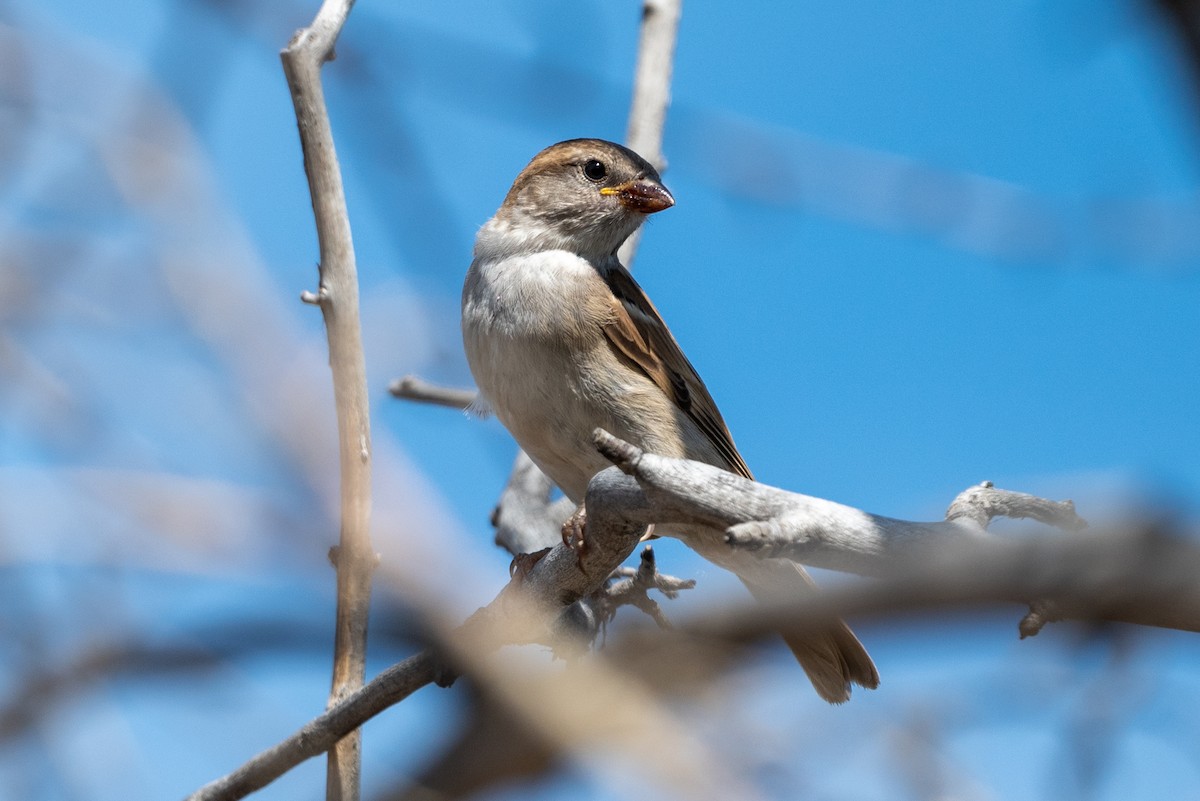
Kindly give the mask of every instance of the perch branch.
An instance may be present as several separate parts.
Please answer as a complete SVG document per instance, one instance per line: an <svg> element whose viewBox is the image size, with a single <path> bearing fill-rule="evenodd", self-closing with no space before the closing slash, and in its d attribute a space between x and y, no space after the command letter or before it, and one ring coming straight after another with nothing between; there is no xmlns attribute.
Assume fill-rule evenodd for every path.
<svg viewBox="0 0 1200 801"><path fill-rule="evenodd" d="M863 575L880 576L889 573L899 562L960 539L990 536L971 523L958 520L929 523L916 523L875 515L834 502L770 487L708 465L653 455L597 429L596 445L616 466L633 477L645 493L645 502L654 507L656 522L682 524L716 530L731 546L751 550L763 557L785 557L804 564ZM589 538L595 524L589 513Z"/></svg>
<svg viewBox="0 0 1200 801"><path fill-rule="evenodd" d="M356 265L347 207L320 75L322 65L334 57L334 46L353 5L353 0L325 0L310 26L297 32L280 55L294 106L316 224L320 254L318 291L304 299L321 307L326 327L338 425L339 446L341 526L339 544L331 553L338 574L333 677L329 704L333 707L363 685L369 604L372 575L377 559L370 540L371 469L369 407L359 311ZM360 794L361 734L356 730L337 743L328 756L327 798L336 801L357 801Z"/></svg>
<svg viewBox="0 0 1200 801"><path fill-rule="evenodd" d="M1159 540L1135 540L1135 548L1119 536L1115 545L1097 533L1036 539L1032 544L1006 540L987 532L980 523L1000 514L1034 518L1073 532L1084 526L1070 502L1054 502L996 489L987 483L969 489L957 498L948 512L954 519L934 522L912 522L875 515L840 504L763 485L707 465L650 454L597 429L596 446L643 492L635 518L640 522L675 523L722 532L730 545L751 550L764 557L783 556L809 565L874 577L894 578L912 571L921 577L910 593L903 584L880 593L905 591L920 600L920 584L942 574L948 582L979 583L979 590L963 589L993 600L1006 599L1033 604L1021 627L1023 637L1035 633L1050 619L1085 617L1200 632L1200 592L1176 580L1175 558L1195 567L1196 553L1181 543L1162 558L1163 548L1151 549L1160 560L1148 564L1142 551ZM1037 547L1047 549L1014 566L1010 572L1031 574L1002 584L986 583L994 567ZM1096 590L1076 600L1071 575L1074 570L1091 570ZM1031 572L1039 559L1060 563L1062 571L1037 580ZM595 477L614 490L633 494L610 469ZM607 520L589 513L589 539L605 536ZM1154 603L1137 599L1137 592L1165 592L1171 603ZM1115 589L1133 581L1146 582L1160 568L1167 586L1152 581L1144 587L1130 586L1118 593ZM1098 604L1107 592L1112 602ZM919 571L926 567L934 568L930 576Z"/></svg>
<svg viewBox="0 0 1200 801"><path fill-rule="evenodd" d="M1027 494L998 489L989 480L961 492L951 504L946 513L946 520L969 520L984 529L995 517L1022 518L1033 519L1051 526L1071 531L1085 528L1087 523L1077 515L1073 501L1051 501Z"/></svg>

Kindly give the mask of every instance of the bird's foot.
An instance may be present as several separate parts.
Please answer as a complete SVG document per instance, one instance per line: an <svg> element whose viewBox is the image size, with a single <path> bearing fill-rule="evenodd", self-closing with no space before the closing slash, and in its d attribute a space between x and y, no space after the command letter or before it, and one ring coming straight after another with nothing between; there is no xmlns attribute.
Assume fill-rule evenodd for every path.
<svg viewBox="0 0 1200 801"><path fill-rule="evenodd" d="M561 532L564 545L578 551L586 550L586 508L582 503L563 525Z"/></svg>

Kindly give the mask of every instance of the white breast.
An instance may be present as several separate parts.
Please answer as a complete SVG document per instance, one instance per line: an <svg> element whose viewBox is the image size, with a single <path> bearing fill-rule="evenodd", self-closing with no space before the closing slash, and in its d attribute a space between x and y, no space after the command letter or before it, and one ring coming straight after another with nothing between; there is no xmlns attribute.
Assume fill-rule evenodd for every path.
<svg viewBox="0 0 1200 801"><path fill-rule="evenodd" d="M581 501L589 478L608 464L590 446L592 430L606 419L604 403L590 386L582 354L594 352L603 344L597 320L588 320L587 292L595 292L601 280L590 263L567 251L550 251L491 260L477 258L470 269L464 289L462 326L467 359L478 386L499 419L531 457L572 500Z"/></svg>
<svg viewBox="0 0 1200 801"><path fill-rule="evenodd" d="M611 312L611 292L593 262L573 251L560 249L546 231L532 238L526 226L519 231L493 218L477 236L475 257L464 284L462 322L466 355L477 385L497 416L535 463L575 502L581 503L591 476L610 465L594 448L591 435L597 426L656 453L681 457L685 451L679 433L690 423L648 377L620 360L602 332ZM591 256L599 263L615 258L612 254Z"/></svg>

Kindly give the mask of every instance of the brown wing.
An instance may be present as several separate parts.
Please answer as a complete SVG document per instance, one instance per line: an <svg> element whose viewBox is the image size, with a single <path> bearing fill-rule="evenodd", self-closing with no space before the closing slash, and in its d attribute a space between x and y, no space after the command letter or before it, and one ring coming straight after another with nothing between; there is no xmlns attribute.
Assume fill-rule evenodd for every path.
<svg viewBox="0 0 1200 801"><path fill-rule="evenodd" d="M725 461L727 469L748 478L754 477L737 450L730 433L716 405L704 384L642 289L624 267L617 264L605 272L604 277L614 297L613 314L603 329L605 335L616 350L635 364L685 413L694 421Z"/></svg>

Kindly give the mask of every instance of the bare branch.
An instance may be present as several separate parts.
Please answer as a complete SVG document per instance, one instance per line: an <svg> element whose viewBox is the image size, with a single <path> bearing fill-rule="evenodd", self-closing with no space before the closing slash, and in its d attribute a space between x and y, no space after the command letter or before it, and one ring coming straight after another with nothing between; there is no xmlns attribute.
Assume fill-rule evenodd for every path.
<svg viewBox="0 0 1200 801"><path fill-rule="evenodd" d="M339 741L382 710L399 702L435 679L437 662L429 652L423 652L399 663L386 670L367 685L333 706L286 739L255 757L233 772L203 787L188 797L187 801L234 801L260 789L302 762L329 750Z"/></svg>
<svg viewBox="0 0 1200 801"><path fill-rule="evenodd" d="M1200 547L1153 530L1061 535L1010 542L988 535L971 522L919 524L889 521L833 504L835 514L820 517L828 502L806 498L817 514L813 527L832 521L835 534L856 514L859 526L876 528L855 541L831 536L816 553L824 554L844 546L881 581L838 586L798 599L711 612L674 630L647 635L633 631L607 653L638 676L632 688L614 686L613 671L591 660L565 680L574 689L568 700L556 679L538 674L536 688L523 676L480 657L507 643L553 642L562 629L552 622L565 606L596 592L635 547L648 523L685 520L696 525L726 525L729 515L712 510L712 494L758 516L789 493L743 480L705 465L655 457L601 432L596 437L604 452L637 477L626 476L613 469L603 471L590 482L586 503L589 510L588 548L580 554L559 544L539 559L530 559L491 604L475 613L444 646L449 655L555 749L580 748L571 739L610 730L616 743L630 744L612 728L632 714L629 707L582 706L578 686L609 686L605 699L646 692L645 686L681 688L684 680L702 679L729 662L733 645L777 635L779 631L801 634L845 615L893 615L903 612L1036 598L1049 598L1064 617L1122 621L1200 631L1200 593L1193 578L1200 570ZM230 776L254 775L264 783L377 712L407 695L380 688L382 676L345 703ZM652 723L640 722L657 736L675 728L649 696L639 695L638 707L649 709ZM864 549L860 542L886 542L890 535L900 540L889 545L899 558L885 570L880 563L888 548ZM672 591L687 585L642 574L639 582ZM433 664L424 664L416 681L427 684L439 671ZM663 770L672 775L697 763L690 757ZM256 787L230 777L209 787ZM238 794L198 795L193 798L238 798ZM937 549L918 550L934 541Z"/></svg>
<svg viewBox="0 0 1200 801"><path fill-rule="evenodd" d="M918 523L874 515L834 502L770 487L708 465L653 455L598 429L595 442L602 453L633 478L645 494L641 502L653 508L645 523L675 523L716 530L731 546L753 551L764 557L786 557L809 565L864 575L884 575L894 570L898 560L918 557L937 546L962 539L989 536L974 525L963 521ZM599 524L591 517L589 505L589 538Z"/></svg>
<svg viewBox="0 0 1200 801"><path fill-rule="evenodd" d="M1077 515L1073 502L1069 500L1060 502L1051 501L1027 494L998 489L989 480L961 492L951 504L946 513L946 520L968 519L983 529L996 517L1027 518L1067 530L1080 530L1086 527L1086 522Z"/></svg>
<svg viewBox="0 0 1200 801"><path fill-rule="evenodd" d="M675 599L680 591L695 588L695 580L686 580L659 573L657 569L655 555L651 546L647 545L643 550L638 568L619 567L613 574L618 578L597 594L597 600L604 620L611 620L620 606L631 605L648 615L662 628L671 628L671 623L657 602L648 593L655 589L670 599Z"/></svg>
<svg viewBox="0 0 1200 801"><path fill-rule="evenodd" d="M1033 517L1077 530L1082 523L1069 502L1056 503L986 486L975 487L960 496L951 508L957 519L924 523L883 517L831 502L763 485L704 464L656 456L597 429L596 442L599 450L632 479L624 481L611 469L598 475L589 489L589 542L604 536L610 521L591 510L592 494L600 488L625 495L633 506L619 524L677 523L723 531L730 545L819 567L897 580L898 584L879 584L838 605L821 592L817 606L828 602L842 613L853 612L859 603L880 603L884 597L928 598L1033 601L1033 609L1022 624L1022 635L1029 636L1051 619L1086 617L1200 632L1200 591L1179 572L1200 567L1195 549L1175 542L1166 547L1159 538L1115 534L1107 539L1099 534L1052 537L1017 543L989 534L977 522L999 514ZM639 498L629 484L635 484L643 493ZM1038 560L1056 565L1054 572Z"/></svg>
<svg viewBox="0 0 1200 801"><path fill-rule="evenodd" d="M827 588L808 599L799 599L755 610L751 608L713 614L685 629L701 636L768 637L780 630L800 632L827 624L834 616L884 616L913 611L1000 603L1032 598L1050 598L1061 618L1120 622L1200 632L1200 591L1194 579L1200 572L1200 548L1191 540L1151 526L1027 538L1018 542L966 541L944 548L938 557L903 565L891 576L880 581Z"/></svg>
<svg viewBox="0 0 1200 801"><path fill-rule="evenodd" d="M565 497L552 500L554 485L532 461L524 451L518 451L509 480L492 513L491 522L495 530L495 542L515 556L524 553L530 553L561 543L561 526L575 509L575 505Z"/></svg>
<svg viewBox="0 0 1200 801"><path fill-rule="evenodd" d="M637 64L626 136L626 145L645 158L661 173L667 168L662 149L662 143L667 109L670 102L670 86L673 69L673 61L682 0L645 0L644 4ZM640 231L635 233L620 247L619 258L624 265L631 266L640 240Z"/></svg>
<svg viewBox="0 0 1200 801"><path fill-rule="evenodd" d="M564 631L554 624L563 607L597 591L636 546L646 526L633 522L621 525L615 506L638 507L624 493L603 490L594 498L589 495L588 505L613 522L603 540L591 541L586 552L580 554L560 544L521 571L488 606L475 612L442 646L457 668L468 667L472 675L539 731L567 729L580 734L609 720L604 714L630 715L629 709L615 704L603 713L594 710L572 722L571 704L547 705L540 695L550 689L545 676L537 690L526 685L527 681L488 662L480 657L507 643L553 642ZM237 770L194 793L188 801L232 801L262 787L306 759L319 754L374 715L447 672L428 651L399 663L279 744L250 760ZM590 693L600 686L612 686L612 678L597 666L596 684L587 684ZM650 713L658 707L651 699L638 697L637 708ZM575 678L565 680L557 692L574 692ZM695 772L702 762L683 761ZM680 758L663 763L675 771ZM602 696L608 700L616 697L611 689ZM658 731L669 725L658 718Z"/></svg>
<svg viewBox="0 0 1200 801"><path fill-rule="evenodd" d="M397 398L463 410L469 409L478 397L478 392L471 390L441 386L424 380L414 375L408 375L394 381L389 385L389 393Z"/></svg>
<svg viewBox="0 0 1200 801"><path fill-rule="evenodd" d="M661 172L666 166L662 145L666 114L670 101L670 88L679 20L681 15L681 0L645 0L632 98L626 137L626 145L640 154Z"/></svg>
<svg viewBox="0 0 1200 801"><path fill-rule="evenodd" d="M294 104L319 241L319 292L303 296L306 303L315 300L323 312L327 333L338 423L341 485L341 534L336 556L338 595L335 631L334 666L330 702L333 706L363 685L371 579L377 558L370 541L371 472L369 407L359 311L356 266L346 201L320 78L321 65L333 58L335 43L353 5L353 0L325 0L310 26L297 32L280 55ZM338 801L357 801L360 794L360 733L355 731L330 750L326 798Z"/></svg>

